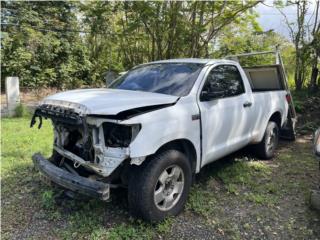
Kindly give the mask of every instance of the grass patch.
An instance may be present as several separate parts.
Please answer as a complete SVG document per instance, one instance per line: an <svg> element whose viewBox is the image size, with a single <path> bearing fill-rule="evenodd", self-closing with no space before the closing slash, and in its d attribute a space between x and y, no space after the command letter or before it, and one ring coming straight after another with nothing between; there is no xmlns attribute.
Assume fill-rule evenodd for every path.
<svg viewBox="0 0 320 240"><path fill-rule="evenodd" d="M254 161L248 161L242 162L243 161L239 161L227 166L216 174L226 185L233 189L235 188L235 184L240 184L248 186L252 186L255 184L254 177L264 175L264 176L270 174L271 172L269 167L263 163Z"/></svg>
<svg viewBox="0 0 320 240"><path fill-rule="evenodd" d="M127 240L136 239L153 239L154 235L154 234L151 228L147 227L145 224L141 224L137 226L128 225L124 224L121 224L116 227L110 230L108 234L108 239L112 239L116 240L121 239Z"/></svg>
<svg viewBox="0 0 320 240"><path fill-rule="evenodd" d="M269 197L268 199L267 195L264 194L250 193L247 195L247 199L252 202L259 204L261 204L265 203L265 204L269 203Z"/></svg>
<svg viewBox="0 0 320 240"><path fill-rule="evenodd" d="M195 185L191 190L189 196L189 200L187 203L187 209L191 210L199 214L207 217L214 211L215 207L216 200L213 192L207 191L202 189L199 185Z"/></svg>
<svg viewBox="0 0 320 240"><path fill-rule="evenodd" d="M230 183L226 185L226 188L228 192L236 195L239 195L239 190L237 185L232 183Z"/></svg>
<svg viewBox="0 0 320 240"><path fill-rule="evenodd" d="M2 177L6 177L7 173L8 174L12 175L12 173L17 172L22 173L20 172L31 166L31 158L34 152L40 152L49 157L52 151L53 133L52 127L50 121L44 121L41 129L40 130L35 127L30 129L30 118L6 118L2 120L1 139L2 153L1 151L2 162L1 167L2 173Z"/></svg>
<svg viewBox="0 0 320 240"><path fill-rule="evenodd" d="M54 192L51 190L47 190L42 193L42 199L41 197L42 203L42 205L44 208L49 210L54 208L55 202L54 196Z"/></svg>
<svg viewBox="0 0 320 240"><path fill-rule="evenodd" d="M173 222L173 219L171 218L166 218L165 220L158 224L156 228L158 233L162 234L166 234L170 232Z"/></svg>
<svg viewBox="0 0 320 240"><path fill-rule="evenodd" d="M87 238L92 239L123 239L127 240L134 239L153 239L157 233L166 234L171 227L172 221L167 221L154 225L145 223L139 220L134 220L128 216L120 222L111 226L105 226L110 222L106 222L106 217L105 212L112 208L112 203L107 204L97 200L91 200L88 202L76 203L76 208L66 217L69 223L68 227L65 231L57 233L62 239L83 239ZM119 210L118 215L122 215Z"/></svg>

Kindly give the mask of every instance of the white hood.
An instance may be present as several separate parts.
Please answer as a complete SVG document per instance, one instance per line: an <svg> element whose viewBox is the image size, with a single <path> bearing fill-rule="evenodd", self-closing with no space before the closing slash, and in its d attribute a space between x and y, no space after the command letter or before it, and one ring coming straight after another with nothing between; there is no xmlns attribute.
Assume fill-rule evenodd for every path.
<svg viewBox="0 0 320 240"><path fill-rule="evenodd" d="M46 98L42 101L42 104L47 104L73 108L77 111L83 114L92 114L115 115L118 113L123 111L141 107L175 103L174 102L179 98L177 96L173 96L164 94L136 91L113 89L106 89L84 89L74 90L58 93L50 96Z"/></svg>

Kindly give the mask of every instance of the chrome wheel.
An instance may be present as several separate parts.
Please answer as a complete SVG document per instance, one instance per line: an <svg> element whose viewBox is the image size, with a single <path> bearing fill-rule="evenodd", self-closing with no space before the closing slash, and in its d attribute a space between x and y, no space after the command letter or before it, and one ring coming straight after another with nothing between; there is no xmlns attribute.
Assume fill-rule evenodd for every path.
<svg viewBox="0 0 320 240"><path fill-rule="evenodd" d="M154 189L154 202L158 209L162 211L167 211L174 207L179 200L183 192L184 186L184 182L185 180L183 171L180 167L176 165L172 165L164 170L160 175Z"/></svg>
<svg viewBox="0 0 320 240"><path fill-rule="evenodd" d="M276 128L273 128L268 137L267 141L266 145L267 143L267 151L269 152L273 151L277 144L278 133Z"/></svg>

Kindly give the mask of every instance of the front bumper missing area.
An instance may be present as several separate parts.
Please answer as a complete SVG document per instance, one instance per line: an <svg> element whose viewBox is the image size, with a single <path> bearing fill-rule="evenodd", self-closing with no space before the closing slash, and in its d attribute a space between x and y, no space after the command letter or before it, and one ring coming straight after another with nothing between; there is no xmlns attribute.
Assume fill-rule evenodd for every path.
<svg viewBox="0 0 320 240"><path fill-rule="evenodd" d="M109 184L97 181L77 175L71 173L63 169L56 166L45 158L39 153L35 153L32 157L35 167L43 174L53 182L65 188L73 191L79 193L92 197L100 199L105 201L109 199L110 193L110 188Z"/></svg>

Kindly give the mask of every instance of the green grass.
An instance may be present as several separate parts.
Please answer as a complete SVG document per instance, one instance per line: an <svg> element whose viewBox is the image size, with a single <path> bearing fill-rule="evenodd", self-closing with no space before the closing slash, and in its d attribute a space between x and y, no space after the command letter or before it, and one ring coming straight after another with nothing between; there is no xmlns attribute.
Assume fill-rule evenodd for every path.
<svg viewBox="0 0 320 240"><path fill-rule="evenodd" d="M47 190L42 193L42 204L45 209L53 209L54 207L55 202L54 197L54 192L51 190Z"/></svg>
<svg viewBox="0 0 320 240"><path fill-rule="evenodd" d="M205 217L209 217L214 211L214 210L216 204L216 200L213 192L205 190L199 185L194 185L196 186L193 186L190 192L189 199L187 206L188 209L193 211Z"/></svg>
<svg viewBox="0 0 320 240"><path fill-rule="evenodd" d="M1 153L2 161L1 163L2 177L4 177L8 174L16 173L23 169L30 167L31 161L31 156L36 152L40 152L49 157L52 150L53 133L50 121L44 121L42 128L40 130L35 126L32 128L30 128L30 122L29 118L6 118L2 119L1 138L1 143L2 149Z"/></svg>
<svg viewBox="0 0 320 240"><path fill-rule="evenodd" d="M240 162L235 162L235 163L224 168L223 171L218 172L217 176L226 184L235 184L250 185L254 185L254 177L257 175L266 175L270 174L270 170L268 166L261 162L249 161L244 162L238 161Z"/></svg>

